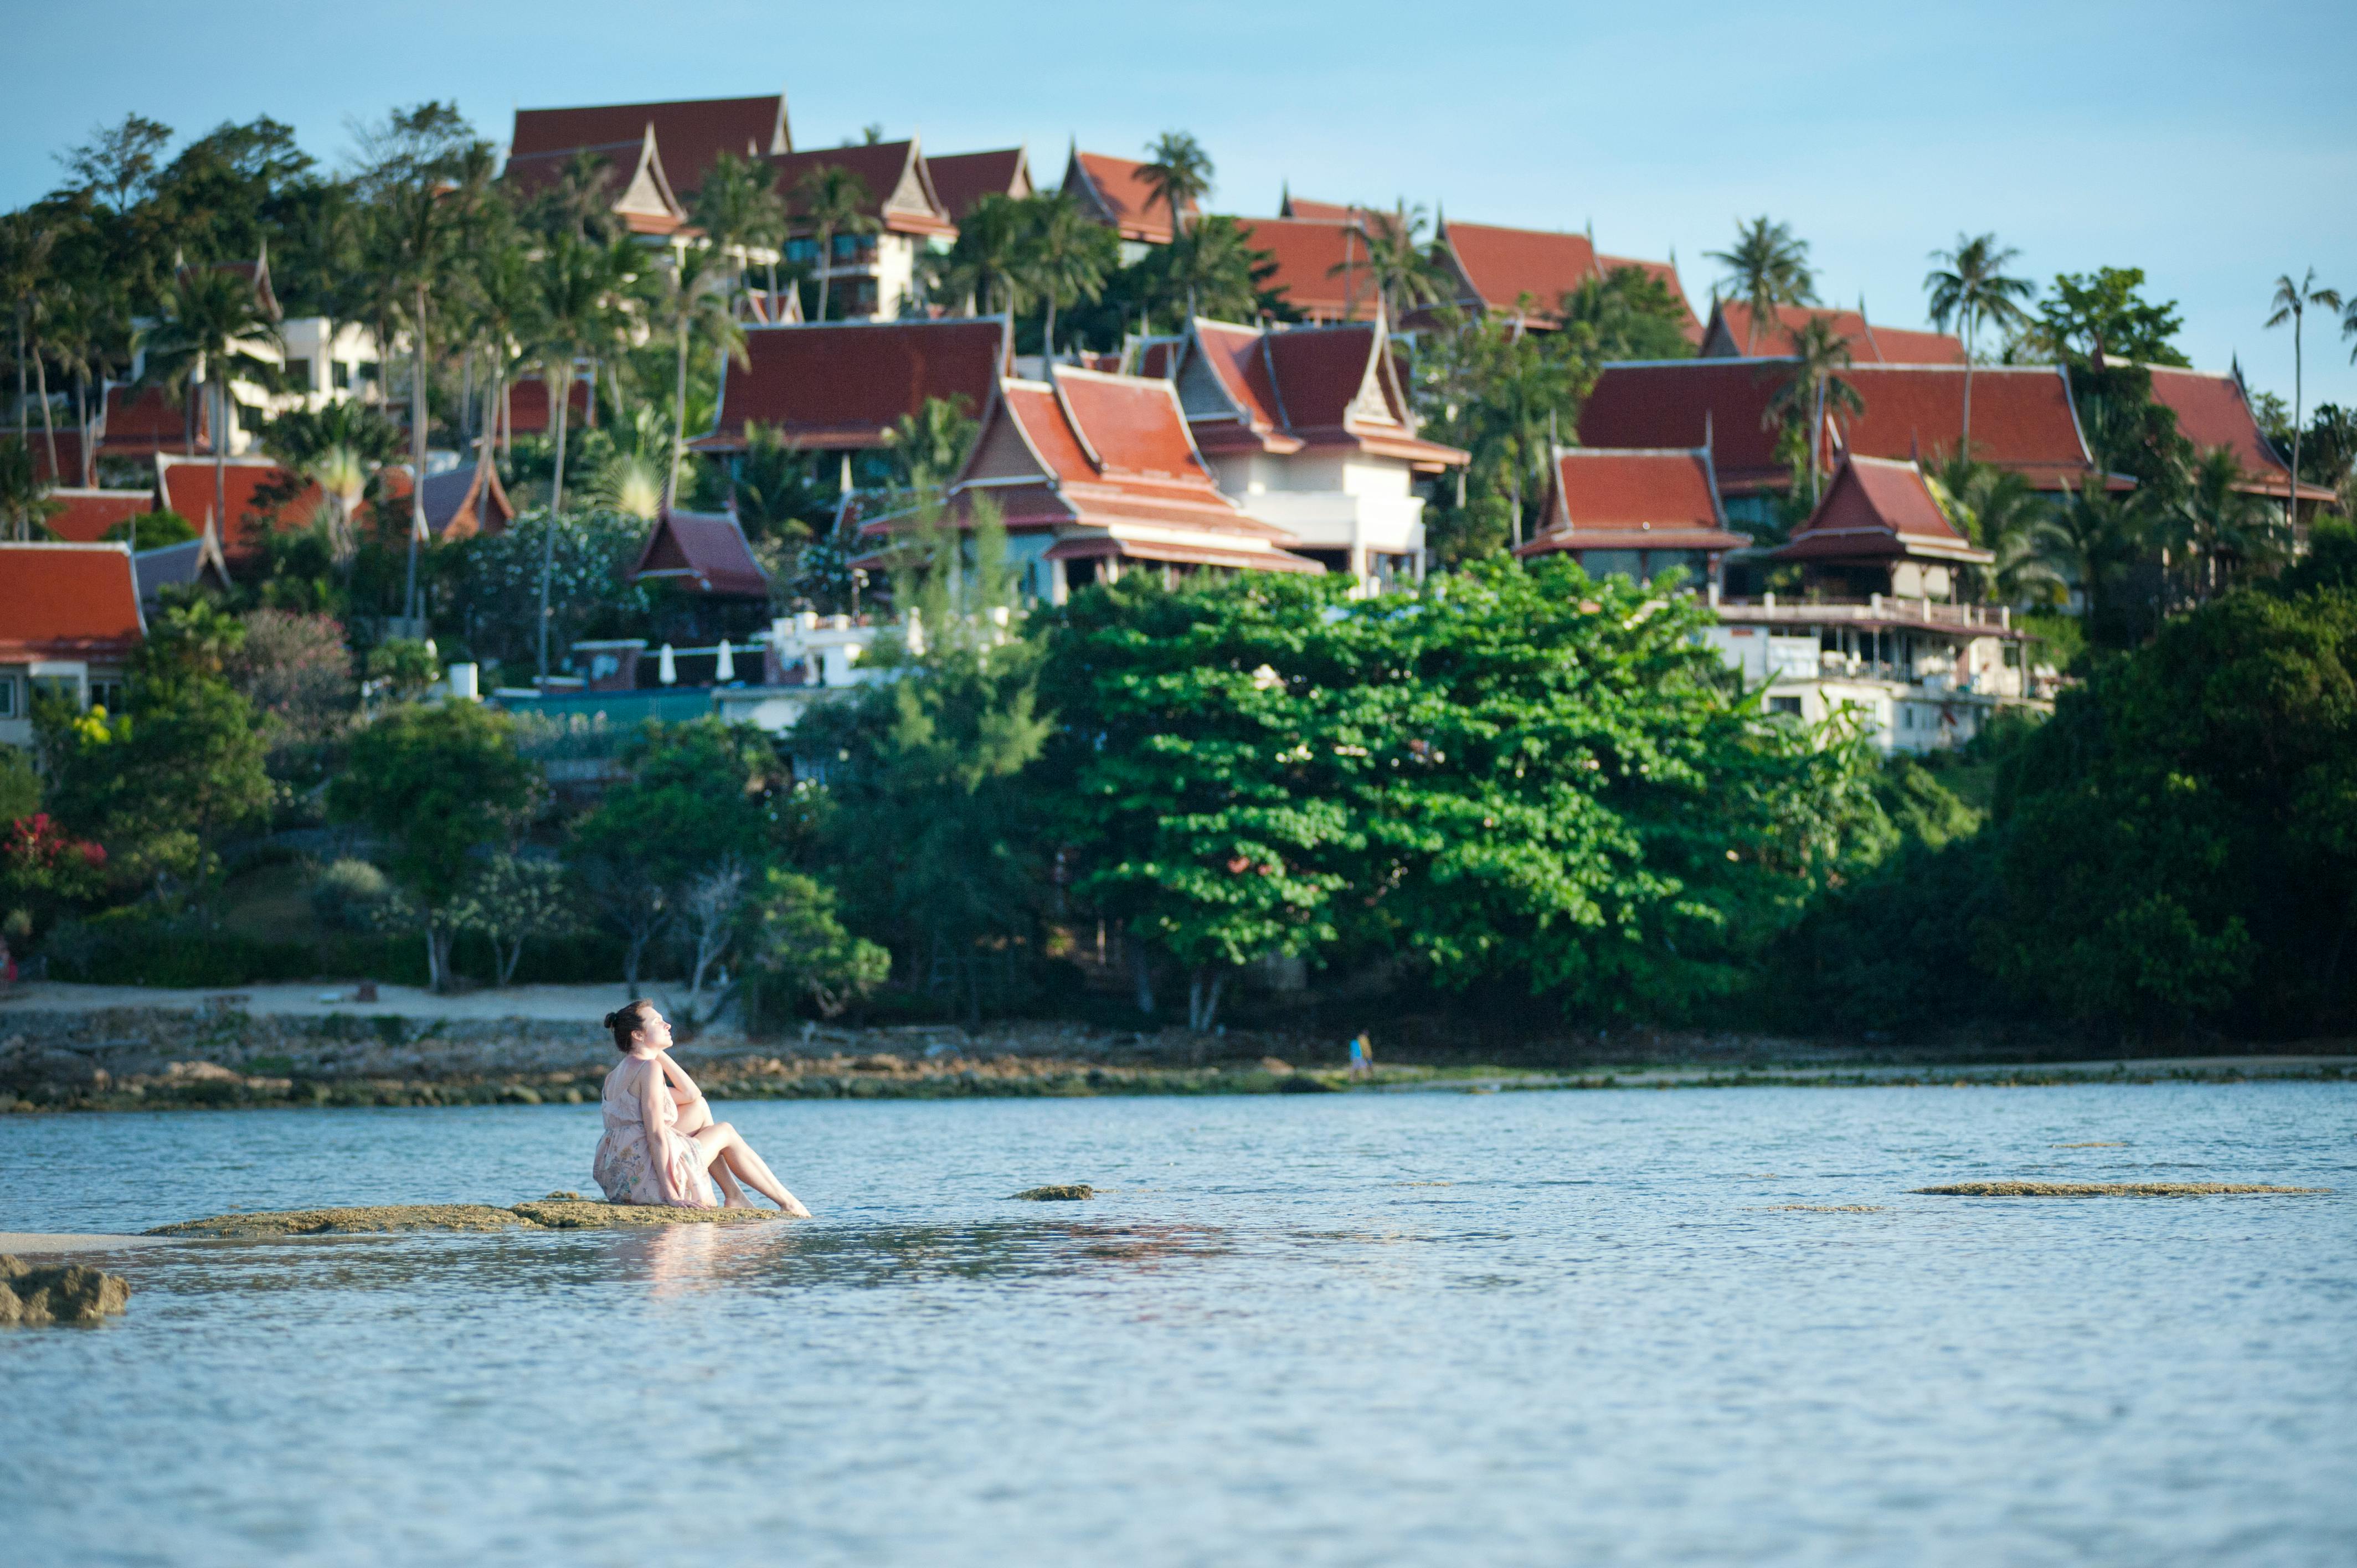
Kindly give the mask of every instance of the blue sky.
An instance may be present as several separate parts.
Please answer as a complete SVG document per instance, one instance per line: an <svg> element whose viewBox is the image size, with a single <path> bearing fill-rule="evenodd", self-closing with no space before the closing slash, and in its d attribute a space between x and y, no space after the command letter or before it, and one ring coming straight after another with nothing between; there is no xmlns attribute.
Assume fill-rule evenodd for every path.
<svg viewBox="0 0 2357 1568"><path fill-rule="evenodd" d="M850 5L414 1L392 8L248 0L209 27L181 4L118 0L89 6L14 6L10 36L40 70L18 73L0 102L0 203L17 205L56 182L53 153L134 108L188 133L264 112L293 124L315 156L340 157L350 120L429 97L454 98L487 135L503 143L514 107L787 91L798 145L831 145L873 122L944 152L1028 142L1039 178L1057 178L1068 140L1127 156L1163 128L1191 129L1217 160L1216 208L1273 212L1282 183L1323 199L1436 203L1468 220L1594 231L1609 252L1678 258L1690 291L1704 295L1737 217L1770 212L1812 241L1824 294L1896 325L1920 324L1926 254L1964 231L1996 230L2036 279L2105 264L2140 265L2188 318L2181 342L2199 365L2222 367L2238 352L2255 386L2292 393L2290 335L2262 328L2273 277L2313 264L2323 280L2357 294L2357 6L2319 3L1976 4L1934 6L1528 4L1307 5L1218 0L961 6L874 0ZM2322 326L2309 334L2309 399L2357 403L2350 342Z"/></svg>

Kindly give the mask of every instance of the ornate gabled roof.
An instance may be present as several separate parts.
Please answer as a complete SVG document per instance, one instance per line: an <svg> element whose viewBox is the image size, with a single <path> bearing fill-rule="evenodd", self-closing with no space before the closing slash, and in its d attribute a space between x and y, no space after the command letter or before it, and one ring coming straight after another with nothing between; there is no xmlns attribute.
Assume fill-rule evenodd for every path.
<svg viewBox="0 0 2357 1568"><path fill-rule="evenodd" d="M166 586L189 586L199 583L225 591L231 584L216 534L209 530L188 541L134 553L133 561L135 582L143 610L154 607Z"/></svg>
<svg viewBox="0 0 2357 1568"><path fill-rule="evenodd" d="M1644 450L1557 446L1553 453L1546 526L1515 553L1527 556L1565 550L1727 550L1743 547L1750 541L1727 528L1708 448Z"/></svg>
<svg viewBox="0 0 2357 1568"><path fill-rule="evenodd" d="M1966 356L1961 338L1943 333L1871 325L1864 310L1784 305L1777 307L1775 322L1756 324L1749 306L1740 300L1716 300L1709 323L1705 329L1699 354L1706 358L1774 358L1792 354L1795 335L1812 319L1823 320L1847 342L1854 362L1863 364L1964 364Z"/></svg>
<svg viewBox="0 0 2357 1568"><path fill-rule="evenodd" d="M1908 557L1950 562L1992 562L1994 554L1976 548L1952 525L1917 463L1861 456L1846 455L1809 520L1771 553L1779 560L1876 560Z"/></svg>
<svg viewBox="0 0 2357 1568"><path fill-rule="evenodd" d="M950 491L952 517L965 521L982 496L993 499L1010 532L1056 532L1060 560L1098 554L1299 572L1320 572L1319 564L1286 552L1294 536L1254 517L1219 489L1191 436L1175 390L1168 381L1060 367L1051 381L1002 379L973 451ZM879 519L862 527L869 534L891 533L896 520Z"/></svg>
<svg viewBox="0 0 2357 1568"><path fill-rule="evenodd" d="M1122 239L1154 243L1169 243L1173 237L1170 213L1141 173L1143 162L1083 152L1074 147L1070 153L1061 188L1076 198L1092 219L1116 231ZM1186 217L1199 215L1199 206L1191 200L1185 204Z"/></svg>
<svg viewBox="0 0 2357 1568"><path fill-rule="evenodd" d="M255 259L211 263L207 270L231 274L249 282L254 289L258 302L268 319L274 323L282 319L283 313L271 282L265 242Z"/></svg>
<svg viewBox="0 0 2357 1568"><path fill-rule="evenodd" d="M1282 196L1277 215L1280 219L1332 221L1358 221L1364 214L1364 209L1354 204L1340 204L1297 197L1291 194L1288 188Z"/></svg>
<svg viewBox="0 0 2357 1568"><path fill-rule="evenodd" d="M935 190L952 220L962 222L981 197L993 194L1018 198L1029 197L1036 189L1028 166L1027 148L1021 147L956 155L928 156L927 161Z"/></svg>
<svg viewBox="0 0 2357 1568"><path fill-rule="evenodd" d="M0 542L0 579L9 585L0 596L0 659L117 659L127 656L144 637L145 626L130 547L125 542Z"/></svg>
<svg viewBox="0 0 2357 1568"><path fill-rule="evenodd" d="M506 388L509 426L515 434L533 435L554 434L554 407L545 380L540 376L518 376ZM568 386L567 431L576 432L594 425L590 381L585 377L576 377Z"/></svg>
<svg viewBox="0 0 2357 1568"><path fill-rule="evenodd" d="M428 532L437 539L453 540L502 532L516 514L493 464L486 466L469 462L427 476L424 487L424 510ZM410 470L406 463L385 467L381 475L385 505L405 507L410 492Z"/></svg>
<svg viewBox="0 0 2357 1568"><path fill-rule="evenodd" d="M319 487L266 456L231 456L221 465L221 488L225 502L217 516L215 461L212 457L158 453L155 458L157 475L156 501L202 531L210 525L219 538L222 553L233 564L241 564L259 552L263 532L307 527L326 499ZM267 507L264 500L280 496L286 498Z"/></svg>
<svg viewBox="0 0 2357 1568"><path fill-rule="evenodd" d="M1372 267L1367 226L1358 219L1283 218L1235 220L1249 247L1267 252L1274 270L1255 285L1279 297L1311 322L1372 319L1379 308L1379 285Z"/></svg>
<svg viewBox="0 0 2357 1568"><path fill-rule="evenodd" d="M99 542L109 530L153 510L155 499L154 491L59 488L49 490L49 499L63 508L45 521L49 532L61 541L75 542Z"/></svg>
<svg viewBox="0 0 2357 1568"><path fill-rule="evenodd" d="M644 127L651 124L678 190L696 191L716 156L723 151L751 158L791 151L784 94L758 97L516 111L509 161L638 140Z"/></svg>
<svg viewBox="0 0 2357 1568"><path fill-rule="evenodd" d="M869 197L868 213L890 232L925 236L953 236L957 226L936 191L918 139L899 142L866 144L775 156L769 160L776 169L776 188L786 202L790 216L800 221L797 185L812 169L830 166L844 168L857 177Z"/></svg>
<svg viewBox="0 0 2357 1568"><path fill-rule="evenodd" d="M630 579L670 579L696 593L721 596L767 597L770 578L755 557L734 513L689 513L673 510L659 517L629 575Z"/></svg>
<svg viewBox="0 0 2357 1568"><path fill-rule="evenodd" d="M210 398L200 396L175 396L160 384L138 386L109 384L105 389L99 449L107 456L135 456L165 450L187 451L193 433L193 449L199 453L210 450Z"/></svg>
<svg viewBox="0 0 2357 1568"><path fill-rule="evenodd" d="M522 195L538 194L554 185L576 158L587 156L602 166L601 188L614 192L608 209L633 232L660 235L672 234L688 223L686 209L673 189L658 148L655 126L649 121L636 136L617 142L565 148L541 154L511 156L501 177Z"/></svg>
<svg viewBox="0 0 2357 1568"><path fill-rule="evenodd" d="M997 379L1006 367L1008 322L996 317L749 327L746 332L746 364L724 364L715 426L690 445L704 452L742 449L748 425L776 427L790 446L823 449L864 449L883 446L898 419L919 413L929 398L963 402L970 417L979 417L993 397Z"/></svg>
<svg viewBox="0 0 2357 1568"><path fill-rule="evenodd" d="M1509 315L1524 310L1519 301L1528 296L1524 318L1534 326L1551 328L1560 324L1562 297L1591 281L1600 282L1620 267L1635 267L1664 282L1681 304L1688 301L1673 263L1599 254L1588 234L1521 229L1444 220L1436 238L1458 279L1457 303L1462 306ZM1685 334L1691 341L1701 341L1701 330L1687 302Z"/></svg>
<svg viewBox="0 0 2357 1568"><path fill-rule="evenodd" d="M1389 332L1379 313L1375 321L1323 327L1255 328L1197 318L1183 339L1157 339L1141 357L1149 371L1168 367L1176 354L1175 385L1196 439L1209 450L1256 449L1282 456L1309 447L1351 446L1372 455L1401 458L1425 473L1465 464L1465 453L1421 439L1389 347Z"/></svg>
<svg viewBox="0 0 2357 1568"><path fill-rule="evenodd" d="M2238 375L2148 364L2154 398L2175 413L2179 432L2201 449L2223 447L2231 451L2246 476L2245 491L2283 499L2289 482L2289 464L2261 430ZM2331 501L2335 493L2329 488L2302 480L2298 493L2302 500Z"/></svg>
<svg viewBox="0 0 2357 1568"><path fill-rule="evenodd" d="M1577 429L1583 446L1616 447L1688 447L1708 442L1724 494L1789 490L1792 472L1776 456L1777 430L1767 417L1772 398L1790 373L1790 360L1695 359L1607 365L1582 408ZM1976 458L2018 472L2041 490L2073 489L2095 471L2072 408L2067 379L2059 366L1984 366L1974 373L1972 440ZM1843 450L1893 460L1935 459L1958 448L1962 435L1964 366L1853 365L1840 374L1864 402L1864 413L1830 418L1823 446L1829 468Z"/></svg>

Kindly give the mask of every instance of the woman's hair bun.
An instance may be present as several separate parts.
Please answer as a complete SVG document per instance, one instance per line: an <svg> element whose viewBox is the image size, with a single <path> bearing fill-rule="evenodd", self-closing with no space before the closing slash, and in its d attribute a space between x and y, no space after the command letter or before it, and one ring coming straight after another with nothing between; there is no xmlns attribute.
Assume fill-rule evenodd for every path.
<svg viewBox="0 0 2357 1568"><path fill-rule="evenodd" d="M610 1029L615 1027L617 1020L620 1015L619 1012L609 1012L601 1018L601 1026Z"/></svg>

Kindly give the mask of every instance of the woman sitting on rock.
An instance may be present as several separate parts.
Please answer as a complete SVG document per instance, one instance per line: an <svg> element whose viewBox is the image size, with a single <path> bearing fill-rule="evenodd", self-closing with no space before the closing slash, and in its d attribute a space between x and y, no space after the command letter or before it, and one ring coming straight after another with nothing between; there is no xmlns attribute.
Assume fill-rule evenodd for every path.
<svg viewBox="0 0 2357 1568"><path fill-rule="evenodd" d="M719 1206L706 1171L716 1174L727 1191L726 1208L751 1208L734 1178L740 1177L790 1215L807 1219L809 1210L779 1183L768 1166L729 1123L715 1122L701 1091L667 1053L673 1038L669 1024L653 1005L641 998L604 1017L624 1058L605 1079L601 1098L605 1128L592 1165L595 1177L611 1202L707 1208Z"/></svg>

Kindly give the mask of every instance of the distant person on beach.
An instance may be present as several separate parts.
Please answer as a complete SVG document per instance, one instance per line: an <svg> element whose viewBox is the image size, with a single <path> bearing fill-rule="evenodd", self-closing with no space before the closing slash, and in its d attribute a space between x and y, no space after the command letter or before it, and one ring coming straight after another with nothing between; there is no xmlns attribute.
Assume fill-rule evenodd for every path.
<svg viewBox="0 0 2357 1568"><path fill-rule="evenodd" d="M1354 1077L1366 1076L1372 1072L1372 1047L1368 1035L1362 1031L1351 1041L1349 1050L1349 1073Z"/></svg>
<svg viewBox="0 0 2357 1568"><path fill-rule="evenodd" d="M611 1202L703 1208L752 1207L737 1183L739 1177L790 1215L807 1219L810 1211L779 1183L768 1166L730 1123L715 1121L701 1090L670 1056L671 1026L652 1004L641 998L604 1017L624 1058L607 1077L600 1095L605 1127L593 1163L593 1176ZM716 1176L727 1197L716 1196L708 1174Z"/></svg>

